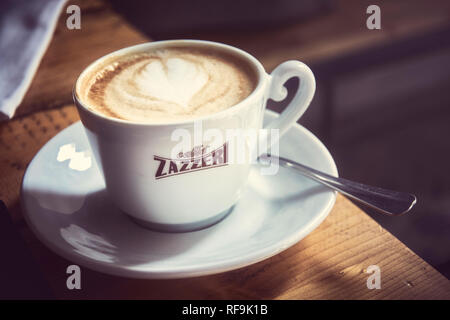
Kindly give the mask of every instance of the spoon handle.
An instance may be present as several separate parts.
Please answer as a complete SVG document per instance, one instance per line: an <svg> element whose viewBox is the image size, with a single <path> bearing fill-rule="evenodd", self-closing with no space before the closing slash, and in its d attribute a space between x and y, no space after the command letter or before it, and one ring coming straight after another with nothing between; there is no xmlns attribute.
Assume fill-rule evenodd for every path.
<svg viewBox="0 0 450 320"><path fill-rule="evenodd" d="M283 157L278 157L279 163L283 167L296 169L300 173L337 191L357 201L365 204L385 214L393 216L401 215L408 212L415 204L417 200L415 195L408 193L394 191L367 185L345 179L332 176ZM266 154L262 154L259 158L262 163L269 163L273 157Z"/></svg>

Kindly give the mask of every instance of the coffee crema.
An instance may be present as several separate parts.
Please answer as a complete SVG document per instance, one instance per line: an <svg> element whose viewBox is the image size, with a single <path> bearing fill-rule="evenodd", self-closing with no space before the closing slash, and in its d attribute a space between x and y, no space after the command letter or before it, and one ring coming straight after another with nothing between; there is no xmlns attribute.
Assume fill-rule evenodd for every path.
<svg viewBox="0 0 450 320"><path fill-rule="evenodd" d="M116 57L109 58L89 72L77 90L78 95L88 108L110 117L137 122L160 123L193 119L218 112L235 105L249 96L256 86L257 79L256 72L252 70L249 63L228 53L204 48L168 47L143 52L131 53Z"/></svg>

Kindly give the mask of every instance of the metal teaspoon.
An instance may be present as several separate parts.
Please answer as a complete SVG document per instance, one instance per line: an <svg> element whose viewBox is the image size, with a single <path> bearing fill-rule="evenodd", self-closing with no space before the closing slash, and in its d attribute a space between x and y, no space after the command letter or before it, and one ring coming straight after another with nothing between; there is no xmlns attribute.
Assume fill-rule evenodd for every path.
<svg viewBox="0 0 450 320"><path fill-rule="evenodd" d="M415 195L407 193L389 190L360 183L341 178L337 178L309 167L288 159L282 157L278 157L279 164L284 167L296 169L300 173L305 176L325 185L357 201L367 205L385 214L392 216L397 216L408 212L415 204L417 200ZM263 154L257 159L263 164L269 164L273 158L267 154Z"/></svg>

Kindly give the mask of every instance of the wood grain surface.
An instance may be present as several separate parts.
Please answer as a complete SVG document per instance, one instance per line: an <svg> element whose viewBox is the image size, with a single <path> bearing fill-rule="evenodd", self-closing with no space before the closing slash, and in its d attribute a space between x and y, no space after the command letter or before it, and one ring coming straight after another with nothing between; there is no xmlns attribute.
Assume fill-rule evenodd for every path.
<svg viewBox="0 0 450 320"><path fill-rule="evenodd" d="M450 282L344 197L338 196L336 204L329 216L316 230L296 245L272 258L242 269L211 276L177 280L139 280L110 276L82 268L82 291L69 291L66 287L66 267L72 263L53 253L37 240L24 221L19 203L20 186L26 167L33 157L46 142L61 130L79 119L76 109L71 103L71 90L76 77L87 64L102 55L125 46L150 40L133 28L101 1L73 1L82 7L82 31L70 31L65 28L65 18L61 17L58 28L29 91L18 111L16 119L0 124L0 198L5 202L13 217L14 222L29 245L42 268L57 297L64 298L123 298L176 299L181 298L204 299L450 299ZM323 33L327 34L339 18L324 18L285 28L283 32L270 32L258 35L255 40L246 33L236 38L232 35L205 35L204 38L235 44L253 53L270 69L273 65L289 58L315 59L357 46L366 40L350 35L366 32L360 28L355 31L353 26L362 22L339 8L338 13L349 15L349 24L333 36L318 37ZM366 268L374 264L381 268L381 290L369 290L365 284L369 274L365 273ZM394 28L389 37L408 32L395 25L395 18L386 26ZM406 1L388 2L397 10L404 10ZM447 16L436 10L428 14ZM278 45L266 46L269 39ZM431 22L424 18L424 24L427 28ZM310 31L302 31L307 26Z"/></svg>

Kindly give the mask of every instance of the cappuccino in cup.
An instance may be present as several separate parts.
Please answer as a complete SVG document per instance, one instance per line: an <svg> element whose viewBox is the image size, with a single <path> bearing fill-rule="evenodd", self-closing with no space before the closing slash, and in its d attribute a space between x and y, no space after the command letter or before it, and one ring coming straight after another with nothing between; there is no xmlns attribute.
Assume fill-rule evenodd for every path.
<svg viewBox="0 0 450 320"><path fill-rule="evenodd" d="M296 122L309 106L315 91L315 81L311 70L304 64L298 61L287 61L280 65L268 75L259 61L248 53L232 46L213 42L196 40L169 40L142 44L120 50L100 58L85 69L78 78L73 91L74 99L98 168L103 175L108 196L115 205L141 225L158 231L181 232L198 230L219 222L231 213L246 185L251 163L237 163L230 160L231 148L226 132L277 130L275 141L280 137ZM280 116L263 126L263 120L267 99L282 100L286 97L285 82L292 77L300 78L300 86L293 99ZM195 139L199 123L204 132L212 132L226 138L224 143L197 143ZM186 146L173 139L181 132L186 137L194 137L193 142ZM245 140L245 149L259 150L257 140Z"/></svg>
<svg viewBox="0 0 450 320"><path fill-rule="evenodd" d="M224 110L247 98L256 87L257 77L256 73L246 61L225 51L215 50L205 47L192 48L186 47L167 47L114 57L106 60L91 71L80 88L78 95L92 110L114 118L137 122L152 123L163 123L196 118Z"/></svg>

